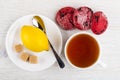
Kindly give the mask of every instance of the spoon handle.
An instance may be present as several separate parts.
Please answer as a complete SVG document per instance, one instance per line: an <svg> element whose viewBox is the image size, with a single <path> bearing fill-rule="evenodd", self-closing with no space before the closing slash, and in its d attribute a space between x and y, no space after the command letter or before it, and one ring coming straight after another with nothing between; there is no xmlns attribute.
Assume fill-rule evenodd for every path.
<svg viewBox="0 0 120 80"><path fill-rule="evenodd" d="M65 64L64 63L58 55L57 53L50 42L49 40L49 42L50 46L53 52L58 63L60 67L60 68L64 68L65 66Z"/></svg>

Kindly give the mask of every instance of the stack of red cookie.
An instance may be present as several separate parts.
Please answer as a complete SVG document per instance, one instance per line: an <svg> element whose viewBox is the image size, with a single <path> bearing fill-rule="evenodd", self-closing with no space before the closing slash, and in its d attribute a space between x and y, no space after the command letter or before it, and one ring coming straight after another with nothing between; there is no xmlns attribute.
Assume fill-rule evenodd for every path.
<svg viewBox="0 0 120 80"><path fill-rule="evenodd" d="M95 12L95 13L88 7L81 7L77 9L76 9L72 7L65 7L63 8L62 8L57 12L56 17L56 19L55 17L57 23L64 29L66 30L70 30L76 28L80 29L81 30L86 30L91 29L93 33L98 34L99 34L103 33L106 29L108 25L108 22L106 17L102 11Z"/></svg>

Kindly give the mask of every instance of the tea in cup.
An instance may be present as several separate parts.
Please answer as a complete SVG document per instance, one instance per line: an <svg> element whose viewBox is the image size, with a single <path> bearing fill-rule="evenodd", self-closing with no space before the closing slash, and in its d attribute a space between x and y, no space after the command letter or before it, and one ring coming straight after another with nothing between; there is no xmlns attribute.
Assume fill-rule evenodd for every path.
<svg viewBox="0 0 120 80"><path fill-rule="evenodd" d="M98 41L94 38L92 34L84 32L80 32L82 33L77 33L71 36L67 41L65 47L65 51L64 49L65 53L65 56L68 62L73 66L79 68L86 68L91 66L96 63L99 57L100 53L100 49Z"/></svg>

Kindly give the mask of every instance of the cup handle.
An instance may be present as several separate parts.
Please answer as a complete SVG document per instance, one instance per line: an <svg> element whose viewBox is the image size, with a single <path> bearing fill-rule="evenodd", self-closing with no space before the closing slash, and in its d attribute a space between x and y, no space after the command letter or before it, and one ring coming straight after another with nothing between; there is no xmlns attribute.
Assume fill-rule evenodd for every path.
<svg viewBox="0 0 120 80"><path fill-rule="evenodd" d="M101 67L106 68L107 67L107 63L106 65L102 60L99 60L98 63Z"/></svg>

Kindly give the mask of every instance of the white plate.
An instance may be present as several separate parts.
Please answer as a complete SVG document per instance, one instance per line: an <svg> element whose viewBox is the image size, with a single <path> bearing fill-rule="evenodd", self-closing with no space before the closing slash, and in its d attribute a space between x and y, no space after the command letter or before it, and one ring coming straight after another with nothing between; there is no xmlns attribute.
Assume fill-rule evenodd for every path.
<svg viewBox="0 0 120 80"><path fill-rule="evenodd" d="M6 41L6 49L9 57L12 61L14 63L19 67L25 70L32 71L40 71L45 69L49 67L54 64L56 60L53 54L51 48L49 51L45 51L38 53L33 52L29 50L25 49L25 51L27 51L31 54L38 56L39 59L38 62L39 60L38 64L31 64L27 62L22 61L19 57L19 53L16 53L15 49L14 51L14 45L17 44L21 43L22 44L21 40L20 39L20 30L23 25L32 25L32 19L34 15L29 15L25 16L19 19L13 23L9 30L7 34ZM47 34L50 41L55 49L58 53L59 54L61 53L62 47L62 38L61 33L58 28L56 24L52 21L46 17L41 15L39 15L43 20L45 25Z"/></svg>

